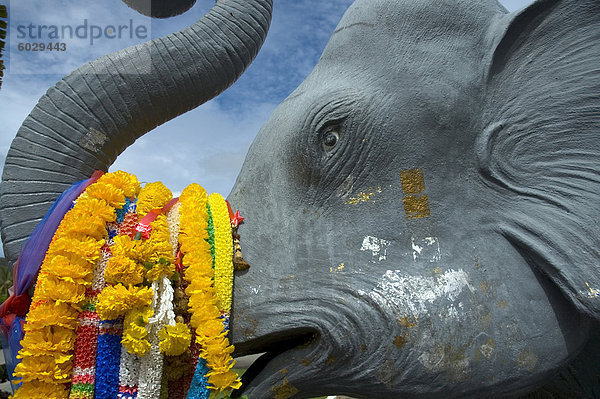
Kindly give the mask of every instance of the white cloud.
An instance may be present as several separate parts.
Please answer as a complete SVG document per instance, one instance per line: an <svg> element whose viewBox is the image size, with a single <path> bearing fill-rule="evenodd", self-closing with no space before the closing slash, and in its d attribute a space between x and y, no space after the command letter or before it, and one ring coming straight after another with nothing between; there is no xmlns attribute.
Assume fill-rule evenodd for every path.
<svg viewBox="0 0 600 399"><path fill-rule="evenodd" d="M197 182L202 185L210 192L219 192L225 195L229 192L238 173L251 141L275 106L269 103L253 104L241 107L234 113L224 109L218 102L213 100L197 109L169 122L139 139L136 143L128 148L116 161L111 170L122 169L136 174L141 181L163 181L173 192L180 192L184 187L192 182Z"/></svg>

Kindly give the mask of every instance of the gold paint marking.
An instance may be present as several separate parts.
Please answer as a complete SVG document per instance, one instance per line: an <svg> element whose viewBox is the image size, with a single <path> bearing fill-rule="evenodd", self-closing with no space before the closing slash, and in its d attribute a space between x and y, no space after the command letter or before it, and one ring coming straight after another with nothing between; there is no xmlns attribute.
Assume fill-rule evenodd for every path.
<svg viewBox="0 0 600 399"><path fill-rule="evenodd" d="M327 365L330 365L334 363L335 359L333 356L329 356L328 360L327 361Z"/></svg>
<svg viewBox="0 0 600 399"><path fill-rule="evenodd" d="M248 327L244 330L244 334L246 338L249 338L254 337L255 333L256 335L256 330L258 327L259 322L255 319L251 319L249 321L250 323L250 327Z"/></svg>
<svg viewBox="0 0 600 399"><path fill-rule="evenodd" d="M338 272L342 272L344 270L345 266L345 262L342 262L341 264L336 267L330 267L330 271L331 273Z"/></svg>
<svg viewBox="0 0 600 399"><path fill-rule="evenodd" d="M393 381L394 377L399 370L395 367L394 362L390 359L386 359L377 370L375 377L379 382L383 383L386 387L391 388L393 387Z"/></svg>
<svg viewBox="0 0 600 399"><path fill-rule="evenodd" d="M488 312L484 314L481 320L483 325L485 329L486 328L490 325L492 318L492 314L489 312Z"/></svg>
<svg viewBox="0 0 600 399"><path fill-rule="evenodd" d="M417 194L423 192L425 189L425 185L423 173L422 169L417 168L401 171L401 183L402 189L405 194Z"/></svg>
<svg viewBox="0 0 600 399"><path fill-rule="evenodd" d="M412 328L416 326L418 321L417 318L416 314L414 317L414 322L411 321L409 317L402 317L397 320L400 325L405 328Z"/></svg>
<svg viewBox="0 0 600 399"><path fill-rule="evenodd" d="M301 361L301 365L302 364L307 367L308 366L311 364L312 360L307 358Z"/></svg>
<svg viewBox="0 0 600 399"><path fill-rule="evenodd" d="M399 349L401 349L407 342L408 341L406 333L402 335L396 335L394 340L393 342L395 346Z"/></svg>
<svg viewBox="0 0 600 399"><path fill-rule="evenodd" d="M497 305L497 306L501 308L505 308L507 307L507 303L506 300L498 300Z"/></svg>
<svg viewBox="0 0 600 399"><path fill-rule="evenodd" d="M522 350L519 354L517 358L517 363L520 368L528 370L530 373L534 369L538 362L538 358L536 354L528 348Z"/></svg>
<svg viewBox="0 0 600 399"><path fill-rule="evenodd" d="M382 188L378 186L375 190L371 188L369 188L370 192L361 192L355 197L353 197L348 200L344 201L345 204L356 205L363 202L376 202L371 198L377 194L382 192Z"/></svg>
<svg viewBox="0 0 600 399"><path fill-rule="evenodd" d="M469 378L471 371L470 361L466 354L466 348L463 347L455 348L448 344L444 346L438 345L421 355L419 359L428 372L436 373L443 372L447 379L456 382L464 382Z"/></svg>
<svg viewBox="0 0 600 399"><path fill-rule="evenodd" d="M279 371L281 372L279 373L283 374L287 374L288 372L287 368L285 368Z"/></svg>
<svg viewBox="0 0 600 399"><path fill-rule="evenodd" d="M270 388L274 393L274 399L288 399L299 393L299 390L290 383L287 377L284 377L283 382L279 385Z"/></svg>
<svg viewBox="0 0 600 399"><path fill-rule="evenodd" d="M403 200L406 216L408 219L412 219L425 218L431 215L427 194L424 195L410 195L403 198Z"/></svg>
<svg viewBox="0 0 600 399"><path fill-rule="evenodd" d="M592 288L588 282L585 282L586 285L590 292L588 295L589 298L593 298L598 297L600 296L600 290Z"/></svg>
<svg viewBox="0 0 600 399"><path fill-rule="evenodd" d="M440 274L442 273L442 269L439 267L437 267L433 269L435 275L436 274Z"/></svg>
<svg viewBox="0 0 600 399"><path fill-rule="evenodd" d="M479 270L481 267L481 263L479 258L477 254L477 249L475 248L473 253L475 264L475 269Z"/></svg>
<svg viewBox="0 0 600 399"><path fill-rule="evenodd" d="M490 293L491 285L489 281L483 280L485 281L480 282L479 287L481 292L487 297L488 297Z"/></svg>

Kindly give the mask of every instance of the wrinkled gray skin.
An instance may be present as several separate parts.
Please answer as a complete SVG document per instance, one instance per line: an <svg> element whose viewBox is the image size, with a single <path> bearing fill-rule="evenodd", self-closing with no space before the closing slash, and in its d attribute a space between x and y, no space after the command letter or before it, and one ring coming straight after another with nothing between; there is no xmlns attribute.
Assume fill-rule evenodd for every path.
<svg viewBox="0 0 600 399"><path fill-rule="evenodd" d="M343 394L368 398L565 397L599 397L600 315L599 227L600 83L600 3L596 0L540 0L519 13L509 14L494 0L356 0L342 19L313 72L276 110L254 141L229 200L247 219L240 229L245 258L253 267L235 277L232 339L239 355L271 350L274 354L250 370L244 393L251 398L303 398L326 394ZM88 175L96 167L106 168L131 140L170 117L149 122L148 101L140 101L140 110L106 124L104 112L115 112L108 96L82 99L98 117L84 120L70 131L59 131L53 113L35 113L25 122L6 160L1 201L3 238L7 255L14 259L25 235L35 224L18 220L12 196L30 193L37 218L67 183ZM402 171L416 168L423 171L425 189L431 216L408 218L403 203ZM50 153L26 141L36 139L42 131L63 136ZM66 100L55 104L67 114L75 108ZM172 113L181 113L211 96L201 98ZM176 69L168 69L174 80L187 77ZM263 11L268 2L248 1ZM129 129L117 127L127 120ZM78 153L70 147L85 146Z"/></svg>

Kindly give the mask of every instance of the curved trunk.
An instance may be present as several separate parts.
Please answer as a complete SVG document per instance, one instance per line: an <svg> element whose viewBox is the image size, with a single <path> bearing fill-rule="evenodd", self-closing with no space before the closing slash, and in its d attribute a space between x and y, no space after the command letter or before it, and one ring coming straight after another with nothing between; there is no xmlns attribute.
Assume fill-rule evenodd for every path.
<svg viewBox="0 0 600 399"><path fill-rule="evenodd" d="M196 0L121 0L126 4L140 13L144 15L156 18L166 18L181 14L188 10L195 4Z"/></svg>
<svg viewBox="0 0 600 399"><path fill-rule="evenodd" d="M199 21L182 31L107 55L85 64L61 80L43 96L22 125L8 152L0 187L0 218L5 255L13 263L24 241L55 199L72 183L87 177L96 169L106 170L124 149L145 133L177 116L194 108L218 95L236 80L255 57L267 34L272 10L272 0L219 0L213 8Z"/></svg>

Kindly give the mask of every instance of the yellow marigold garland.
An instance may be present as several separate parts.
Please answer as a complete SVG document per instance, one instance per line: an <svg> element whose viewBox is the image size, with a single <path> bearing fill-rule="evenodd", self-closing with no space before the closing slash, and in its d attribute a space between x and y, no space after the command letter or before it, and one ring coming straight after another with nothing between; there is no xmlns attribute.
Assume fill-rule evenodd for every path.
<svg viewBox="0 0 600 399"><path fill-rule="evenodd" d="M154 281L164 276L171 276L174 272L172 248L169 242L169 230L165 214L159 214L151 224L151 232L147 240L133 240L127 236L115 236L112 250L113 256L108 262L105 274L106 281L116 285L107 287L98 297L97 311L100 318L104 320L111 320L125 315L122 343L128 352L140 356L144 356L151 347L147 337L146 325L153 312L149 307L155 294L151 288L138 286L145 281ZM151 210L163 208L172 198L172 193L160 182L154 182L146 185L139 193L137 205L137 213L141 220ZM145 324L141 324L140 320L145 320Z"/></svg>
<svg viewBox="0 0 600 399"><path fill-rule="evenodd" d="M153 316L153 310L149 307L140 307L128 312L124 322L124 333L122 341L122 345L126 348L128 352L140 356L145 355L150 349L150 344L147 338L148 332L145 326L148 324L149 318Z"/></svg>
<svg viewBox="0 0 600 399"><path fill-rule="evenodd" d="M152 303L153 292L151 288L147 287L138 287L130 285L127 287L121 284L106 287L98 296L98 302L96 306L96 310L101 320L113 320L125 315L133 309L148 306Z"/></svg>
<svg viewBox="0 0 600 399"><path fill-rule="evenodd" d="M163 207L165 205L172 199L172 194L170 190L160 182L155 182L151 183L148 183L140 193L138 197L137 207L136 211L141 219L149 212L154 209Z"/></svg>
<svg viewBox="0 0 600 399"><path fill-rule="evenodd" d="M195 340L201 347L201 355L210 371L206 375L210 389L216 393L242 386L238 376L231 368L235 364L230 354L234 351L227 338L227 320L230 311L233 276L233 256L232 235L228 206L222 196L215 194L208 197L205 190L197 184L190 185L183 192L176 210L169 218L159 210L172 198L171 192L160 182L147 184L142 191L135 176L120 171L104 175L81 195L59 226L43 262L25 327L26 333L19 356L22 360L14 374L23 382L14 399L35 397L68 398L73 365L72 361L79 311L92 280L94 267L105 241L107 223L115 221L115 209L123 207L126 198L138 196L137 211L140 219L153 210L158 214L151 224L150 235L134 241L128 236L116 236L111 247L112 257L108 260L104 276L108 285L97 297L96 312L102 320L111 320L125 316L122 343L129 353L143 356L156 345L168 356L177 356L189 349L192 338L189 326L169 315L167 324L153 328L153 343L149 342L148 327L155 312L150 305L156 306L158 300L165 302L160 308L164 314L166 301L172 302L172 290L169 298L144 285L151 283L153 287L171 287L168 279L176 275L174 260L178 246L182 254L180 266L185 270L186 293L189 297L190 324L195 331ZM209 216L213 220L209 230Z"/></svg>
<svg viewBox="0 0 600 399"><path fill-rule="evenodd" d="M189 304L192 315L190 323L195 329L197 342L202 346L201 354L211 372L205 374L208 378L209 388L217 392L241 387L241 382L237 374L231 369L235 362L231 356L233 349L229 344L221 317L221 312L217 304L217 290L213 284L214 273L212 267L213 261L210 246L207 241L208 237L207 229L208 225L208 198L205 190L197 184L192 184L185 189L180 197L180 242L183 255L182 261L186 271L185 278L189 285L185 291L190 296ZM227 213L227 206L221 196L222 203L218 203L219 197L212 197L219 220L217 223L222 224L221 213L224 205ZM221 236L215 243L225 253L226 240ZM221 299L227 307L227 295L223 294ZM230 231L229 240L230 252L232 244ZM225 290L224 284L220 284L220 289ZM224 259L219 258L221 262L225 263ZM227 216L227 224L231 223Z"/></svg>
<svg viewBox="0 0 600 399"><path fill-rule="evenodd" d="M185 352L190 345L191 341L191 333L186 324L177 321L175 325L168 325L159 331L160 347L162 352L169 356L178 356Z"/></svg>
<svg viewBox="0 0 600 399"><path fill-rule="evenodd" d="M231 310L232 296L233 270L233 252L231 222L227 204L223 197L217 193L213 193L208 198L208 202L213 220L214 230L215 252L214 271L215 275L214 279L214 283L217 299L217 305L220 310L229 314Z"/></svg>
<svg viewBox="0 0 600 399"><path fill-rule="evenodd" d="M61 222L52 240L41 267L25 329L26 333L18 357L23 360L15 368L14 376L21 379L22 385L14 395L14 399L43 397L54 398L67 398L72 372L73 349L76 336L77 319L81 303L85 297L85 290L91 283L94 264L99 257L106 233L105 224L116 219L115 207L123 206L126 193L136 194L139 188L136 177L122 172L103 175L98 181L87 188Z"/></svg>

